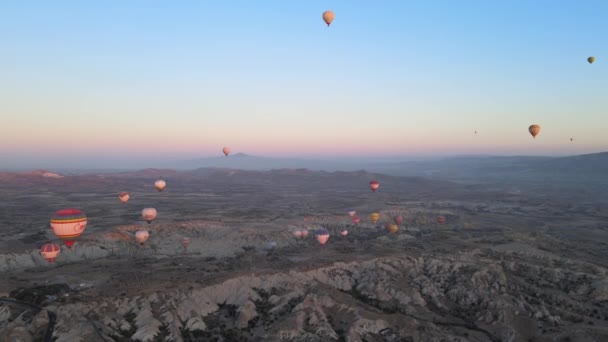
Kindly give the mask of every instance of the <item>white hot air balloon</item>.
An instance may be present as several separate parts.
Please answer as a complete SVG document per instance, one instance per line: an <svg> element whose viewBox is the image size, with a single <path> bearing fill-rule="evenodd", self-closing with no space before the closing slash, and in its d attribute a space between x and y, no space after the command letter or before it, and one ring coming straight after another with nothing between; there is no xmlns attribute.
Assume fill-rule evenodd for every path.
<svg viewBox="0 0 608 342"><path fill-rule="evenodd" d="M157 216L157 212L155 208L144 208L142 211L142 218L147 222L150 224L153 220L155 220Z"/></svg>
<svg viewBox="0 0 608 342"><path fill-rule="evenodd" d="M159 192L163 191L166 186L166 182L163 180L159 180L155 181L154 185L158 192L159 190Z"/></svg>
<svg viewBox="0 0 608 342"><path fill-rule="evenodd" d="M135 233L135 237L136 241L142 245L148 240L149 236L149 232L146 230L139 230Z"/></svg>

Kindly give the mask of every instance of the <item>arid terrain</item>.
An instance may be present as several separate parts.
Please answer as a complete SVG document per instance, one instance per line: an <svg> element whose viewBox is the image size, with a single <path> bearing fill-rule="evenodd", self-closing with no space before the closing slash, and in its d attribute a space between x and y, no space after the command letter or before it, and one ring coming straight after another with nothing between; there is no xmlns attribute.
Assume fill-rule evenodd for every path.
<svg viewBox="0 0 608 342"><path fill-rule="evenodd" d="M0 302L0 341L42 341L49 328L55 341L585 341L608 341L608 209L603 203L571 195L571 190L552 189L550 195L509 184L509 189L420 178L389 176L364 172L323 172L298 169L259 171L212 169L181 171L148 169L131 172L56 176L46 172L0 173L0 296L10 301ZM56 210L73 207L83 210L88 218L87 230L70 251L53 234L48 221ZM48 263L39 254L40 245L50 241L64 246L55 263ZM405 220L394 235L384 228L391 210L403 213ZM159 216L151 225L141 220L141 209L154 206ZM323 227L332 233L328 243L322 246L314 238L314 230ZM150 231L150 238L143 246L134 242L133 233L142 227ZM311 230L306 239L297 240L291 233L297 227ZM346 211L354 209L363 221L354 227ZM167 188L161 193L154 189L155 179L167 180ZM382 213L379 223L372 225L367 215L375 211ZM132 198L123 205L117 198L120 191L128 191ZM373 194L366 185L375 178L382 186ZM187 250L179 243L184 236L193 239ZM447 218L444 225L436 224L438 214ZM345 238L338 233L346 227L350 233Z"/></svg>

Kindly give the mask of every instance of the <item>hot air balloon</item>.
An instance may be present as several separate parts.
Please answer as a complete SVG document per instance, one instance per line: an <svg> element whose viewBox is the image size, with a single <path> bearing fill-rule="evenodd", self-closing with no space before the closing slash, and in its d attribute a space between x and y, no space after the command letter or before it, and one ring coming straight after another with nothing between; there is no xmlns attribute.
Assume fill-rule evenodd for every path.
<svg viewBox="0 0 608 342"><path fill-rule="evenodd" d="M591 56L587 58L588 63L590 64L594 63L595 59L595 57Z"/></svg>
<svg viewBox="0 0 608 342"><path fill-rule="evenodd" d="M353 224L355 224L355 225L360 223L361 219L357 216L354 216L352 219Z"/></svg>
<svg viewBox="0 0 608 342"><path fill-rule="evenodd" d="M379 188L379 182L375 180L373 180L369 182L370 189L374 192Z"/></svg>
<svg viewBox="0 0 608 342"><path fill-rule="evenodd" d="M148 240L149 236L149 232L146 230L138 230L135 234L135 240L142 245Z"/></svg>
<svg viewBox="0 0 608 342"><path fill-rule="evenodd" d="M144 208L142 211L142 218L150 224L157 216L157 212L155 208Z"/></svg>
<svg viewBox="0 0 608 342"><path fill-rule="evenodd" d="M402 224L403 220L403 216L401 215L396 215L398 216L394 216L393 221L394 219L395 224L400 225Z"/></svg>
<svg viewBox="0 0 608 342"><path fill-rule="evenodd" d="M475 131L473 132L476 134L479 132Z"/></svg>
<svg viewBox="0 0 608 342"><path fill-rule="evenodd" d="M129 193L125 192L121 192L119 195L119 198L122 203L126 203L130 198L130 197Z"/></svg>
<svg viewBox="0 0 608 342"><path fill-rule="evenodd" d="M321 245L324 245L328 240L330 236L329 233L329 231L323 228L318 230L315 233L317 240Z"/></svg>
<svg viewBox="0 0 608 342"><path fill-rule="evenodd" d="M370 218L373 224L376 224L378 221L380 217L380 214L378 213L372 213L371 215L370 213Z"/></svg>
<svg viewBox="0 0 608 342"><path fill-rule="evenodd" d="M301 239L302 237L302 231L298 229L298 230L293 231L293 236L297 239Z"/></svg>
<svg viewBox="0 0 608 342"><path fill-rule="evenodd" d="M50 221L50 225L56 236L63 240L65 244L70 249L73 245L75 239L82 235L87 225L87 219L85 214L81 210L72 208L58 210Z"/></svg>
<svg viewBox="0 0 608 342"><path fill-rule="evenodd" d="M343 235L344 237L348 235L348 230L344 229L342 229L340 233L342 237Z"/></svg>
<svg viewBox="0 0 608 342"><path fill-rule="evenodd" d="M348 214L350 217L354 217L356 215L356 211L354 210L350 210L349 212L348 210Z"/></svg>
<svg viewBox="0 0 608 342"><path fill-rule="evenodd" d="M306 229L302 229L301 231L302 235L302 239L306 239L309 233L310 232Z"/></svg>
<svg viewBox="0 0 608 342"><path fill-rule="evenodd" d="M396 233L398 230L398 226L395 224L389 224L388 227L388 231L391 233Z"/></svg>
<svg viewBox="0 0 608 342"><path fill-rule="evenodd" d="M437 223L440 224L445 224L446 220L446 218L445 217L440 215L440 216L437 217Z"/></svg>
<svg viewBox="0 0 608 342"><path fill-rule="evenodd" d="M534 124L529 126L529 132L533 137L534 138L539 134L541 129L540 125Z"/></svg>
<svg viewBox="0 0 608 342"><path fill-rule="evenodd" d="M40 255L50 263L52 263L57 257L60 254L61 250L60 246L56 244L50 243L46 243L48 244L44 244L40 249Z"/></svg>
<svg viewBox="0 0 608 342"><path fill-rule="evenodd" d="M329 10L325 11L324 11L322 15L322 18L327 25L329 27L334 19L335 17L333 11Z"/></svg>
<svg viewBox="0 0 608 342"><path fill-rule="evenodd" d="M190 245L191 241L191 238L187 237L185 237L181 239L181 243L185 250L187 250L189 245Z"/></svg>
<svg viewBox="0 0 608 342"><path fill-rule="evenodd" d="M571 143L573 140L573 138L570 138Z"/></svg>
<svg viewBox="0 0 608 342"><path fill-rule="evenodd" d="M230 152L230 148L228 147L224 147L223 150L222 150L226 157L227 156L228 156Z"/></svg>
<svg viewBox="0 0 608 342"><path fill-rule="evenodd" d="M166 186L166 182L163 180L157 180L154 184L156 189L160 192L162 192Z"/></svg>

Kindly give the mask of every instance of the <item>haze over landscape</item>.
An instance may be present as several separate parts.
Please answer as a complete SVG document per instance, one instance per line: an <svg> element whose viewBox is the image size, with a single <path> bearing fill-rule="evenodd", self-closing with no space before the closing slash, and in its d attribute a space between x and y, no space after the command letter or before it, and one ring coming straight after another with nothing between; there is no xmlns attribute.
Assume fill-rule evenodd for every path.
<svg viewBox="0 0 608 342"><path fill-rule="evenodd" d="M317 341L608 342L608 141L606 112L608 108L608 1L378 1L137 1L44 1L0 3L0 282L0 342L33 341L81 342L100 341Z"/></svg>

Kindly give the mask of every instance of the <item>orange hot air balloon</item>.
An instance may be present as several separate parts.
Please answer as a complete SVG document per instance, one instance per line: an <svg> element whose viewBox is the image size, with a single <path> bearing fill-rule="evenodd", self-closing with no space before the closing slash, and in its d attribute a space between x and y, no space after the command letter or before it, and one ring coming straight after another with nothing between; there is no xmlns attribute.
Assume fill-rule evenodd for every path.
<svg viewBox="0 0 608 342"><path fill-rule="evenodd" d="M344 237L348 235L348 230L344 229L343 230L342 229L340 233L342 237L343 235Z"/></svg>
<svg viewBox="0 0 608 342"><path fill-rule="evenodd" d="M166 186L166 182L163 180L157 180L154 185L157 190L157 191L162 192Z"/></svg>
<svg viewBox="0 0 608 342"><path fill-rule="evenodd" d="M61 250L60 246L56 244L49 243L45 244L40 248L40 255L50 263L52 263L57 257L60 254Z"/></svg>
<svg viewBox="0 0 608 342"><path fill-rule="evenodd" d="M119 198L122 203L126 203L130 198L130 197L129 193L125 192L121 192L119 195Z"/></svg>
<svg viewBox="0 0 608 342"><path fill-rule="evenodd" d="M135 233L135 240L142 245L148 240L149 236L149 232L146 230L140 230Z"/></svg>
<svg viewBox="0 0 608 342"><path fill-rule="evenodd" d="M191 242L191 238L187 237L183 237L185 238L182 238L181 243L184 248L184 249L188 249L188 245L189 246Z"/></svg>
<svg viewBox="0 0 608 342"><path fill-rule="evenodd" d="M226 157L227 156L228 156L230 152L230 148L228 147L224 147L223 150L222 150Z"/></svg>
<svg viewBox="0 0 608 342"><path fill-rule="evenodd" d="M369 182L370 189L374 192L379 188L379 182L375 180L373 180Z"/></svg>
<svg viewBox="0 0 608 342"><path fill-rule="evenodd" d="M361 219L357 216L354 216L352 219L353 224L355 224L355 225L360 223Z"/></svg>
<svg viewBox="0 0 608 342"><path fill-rule="evenodd" d="M50 224L52 229L58 238L62 239L68 248L72 247L75 239L82 235L82 234L86 228L87 222L86 215L81 210L73 208L58 210L50 220Z"/></svg>
<svg viewBox="0 0 608 342"><path fill-rule="evenodd" d="M376 224L378 221L380 217L380 214L378 213L372 213L371 215L370 213L370 218L373 224Z"/></svg>
<svg viewBox="0 0 608 342"><path fill-rule="evenodd" d="M529 132L533 137L534 138L539 134L541 130L541 126L536 124L534 124L529 126Z"/></svg>
<svg viewBox="0 0 608 342"><path fill-rule="evenodd" d="M325 229L320 229L315 232L315 233L317 240L321 245L324 245L328 241L330 236L329 231L328 231Z"/></svg>
<svg viewBox="0 0 608 342"><path fill-rule="evenodd" d="M335 15L333 11L329 10L325 11L324 11L322 15L322 18L327 25L329 27L334 19L335 17Z"/></svg>
<svg viewBox="0 0 608 342"><path fill-rule="evenodd" d="M445 224L446 220L447 219L443 216L438 216L437 219L437 223L440 224Z"/></svg>
<svg viewBox="0 0 608 342"><path fill-rule="evenodd" d="M395 224L392 224L388 225L388 231L391 233L396 233L398 230L398 226Z"/></svg>
<svg viewBox="0 0 608 342"><path fill-rule="evenodd" d="M157 212L155 208L144 208L142 211L142 217L149 225L157 216Z"/></svg>

